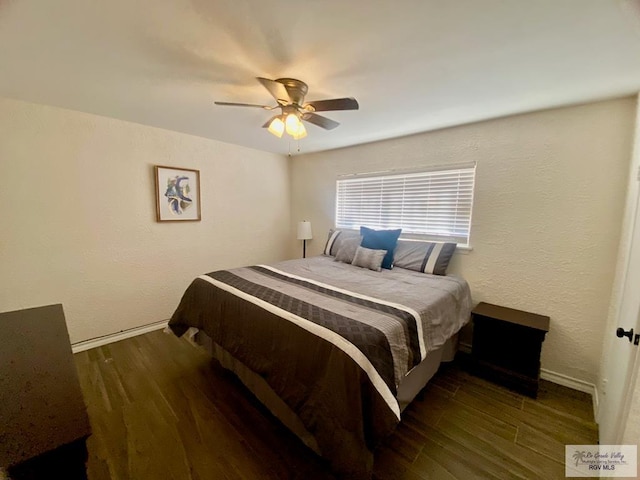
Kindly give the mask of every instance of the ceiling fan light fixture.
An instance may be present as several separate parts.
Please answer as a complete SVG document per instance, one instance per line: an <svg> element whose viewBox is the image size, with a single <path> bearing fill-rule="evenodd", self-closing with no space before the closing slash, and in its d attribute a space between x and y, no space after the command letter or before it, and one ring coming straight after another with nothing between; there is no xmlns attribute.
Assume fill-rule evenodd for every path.
<svg viewBox="0 0 640 480"><path fill-rule="evenodd" d="M307 136L307 132L305 127L303 123L299 121L299 126L297 132L296 131L294 135L292 135L295 140L299 140Z"/></svg>
<svg viewBox="0 0 640 480"><path fill-rule="evenodd" d="M275 117L269 125L268 130L268 131L274 135L279 138L281 138L285 130L285 124L281 118L279 117Z"/></svg>
<svg viewBox="0 0 640 480"><path fill-rule="evenodd" d="M286 117L285 123L286 127L286 131L289 135L294 136L298 132L301 122L298 117L295 113L289 113Z"/></svg>
<svg viewBox="0 0 640 480"><path fill-rule="evenodd" d="M300 126L298 127L298 131L293 135L292 135L294 140L299 140L307 136L307 130L302 123L303 122L300 122Z"/></svg>

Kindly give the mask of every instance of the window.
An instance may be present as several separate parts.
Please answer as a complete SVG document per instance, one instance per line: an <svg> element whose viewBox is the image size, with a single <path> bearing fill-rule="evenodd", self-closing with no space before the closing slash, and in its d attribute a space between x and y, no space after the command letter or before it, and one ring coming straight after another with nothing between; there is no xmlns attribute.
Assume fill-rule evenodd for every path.
<svg viewBox="0 0 640 480"><path fill-rule="evenodd" d="M475 165L466 165L462 167L452 168L428 169L402 173L395 172L387 174L358 174L341 176L337 181L336 216L336 228L357 229L362 225L374 228L403 228L403 236L428 237L433 240L454 241L460 244L468 245L469 241L475 174Z"/></svg>

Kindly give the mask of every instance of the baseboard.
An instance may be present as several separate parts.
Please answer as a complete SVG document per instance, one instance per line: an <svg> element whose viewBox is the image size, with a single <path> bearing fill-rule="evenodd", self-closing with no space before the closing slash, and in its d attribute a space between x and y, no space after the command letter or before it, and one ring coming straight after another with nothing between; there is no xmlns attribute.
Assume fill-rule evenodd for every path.
<svg viewBox="0 0 640 480"><path fill-rule="evenodd" d="M566 387L589 394L591 395L593 404L594 418L597 418L599 403L598 392L595 384L577 379L569 376L545 369L541 369L540 378Z"/></svg>
<svg viewBox="0 0 640 480"><path fill-rule="evenodd" d="M572 389L593 395L595 389L595 385L569 376L541 368L540 378Z"/></svg>
<svg viewBox="0 0 640 480"><path fill-rule="evenodd" d="M597 418L597 414L599 406L599 400L597 388L594 384L587 382L562 374L545 369L541 369L540 378L575 390L590 394L592 396L594 412L594 418ZM460 342L459 346L459 350L467 354L471 354L472 349L471 344Z"/></svg>
<svg viewBox="0 0 640 480"><path fill-rule="evenodd" d="M98 347L143 334L153 331L165 328L167 326L168 320L163 320L154 323L132 328L103 336L83 341L72 344L72 352L76 353Z"/></svg>

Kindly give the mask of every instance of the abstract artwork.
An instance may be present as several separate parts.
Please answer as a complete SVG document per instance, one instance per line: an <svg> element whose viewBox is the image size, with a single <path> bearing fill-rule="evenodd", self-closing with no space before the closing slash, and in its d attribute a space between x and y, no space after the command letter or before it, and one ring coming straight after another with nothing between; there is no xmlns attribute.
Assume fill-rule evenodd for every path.
<svg viewBox="0 0 640 480"><path fill-rule="evenodd" d="M156 205L157 221L201 221L200 204L200 192L199 171L197 170L173 167L155 166L156 192Z"/></svg>

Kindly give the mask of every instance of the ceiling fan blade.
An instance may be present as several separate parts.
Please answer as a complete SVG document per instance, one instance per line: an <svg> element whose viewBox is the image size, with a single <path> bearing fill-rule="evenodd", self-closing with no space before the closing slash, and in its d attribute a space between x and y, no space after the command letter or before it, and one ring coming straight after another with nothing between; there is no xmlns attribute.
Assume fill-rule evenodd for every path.
<svg viewBox="0 0 640 480"><path fill-rule="evenodd" d="M291 103L291 99L287 89L282 83L269 79L261 77L257 77L257 79L269 92L278 102L283 102L286 104Z"/></svg>
<svg viewBox="0 0 640 480"><path fill-rule="evenodd" d="M244 103L226 102L222 102L216 101L214 102L216 105L227 106L231 106L250 107L261 108L269 110L271 110L276 107L264 106L266 105L248 104Z"/></svg>
<svg viewBox="0 0 640 480"><path fill-rule="evenodd" d="M359 104L355 98L350 97L348 98L343 98L313 101L306 103L304 108L311 111L326 111L349 110L359 110Z"/></svg>
<svg viewBox="0 0 640 480"><path fill-rule="evenodd" d="M306 121L316 125L327 130L331 130L339 126L339 122L337 122L326 117L321 116L313 113L304 113L301 118Z"/></svg>

